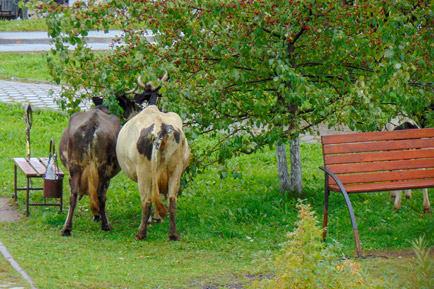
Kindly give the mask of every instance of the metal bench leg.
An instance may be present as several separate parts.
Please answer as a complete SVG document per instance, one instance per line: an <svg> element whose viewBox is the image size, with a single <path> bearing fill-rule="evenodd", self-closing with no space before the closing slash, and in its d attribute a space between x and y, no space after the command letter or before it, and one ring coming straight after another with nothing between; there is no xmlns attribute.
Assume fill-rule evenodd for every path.
<svg viewBox="0 0 434 289"><path fill-rule="evenodd" d="M14 193L13 197L15 202L17 201L17 167L15 163L14 168Z"/></svg>
<svg viewBox="0 0 434 289"><path fill-rule="evenodd" d="M329 191L326 186L325 190L324 199L324 205L323 224L323 241L327 240L326 239L327 234L328 216L328 212L330 191Z"/></svg>
<svg viewBox="0 0 434 289"><path fill-rule="evenodd" d="M328 201L330 192L328 182L328 176L332 177L336 183L339 187L341 192L344 197L350 216L352 224L355 240L357 252L359 258L363 257L362 255L359 235L356 222L354 213L348 194L345 189L343 185L336 175L326 168L324 167L320 167L321 170L325 171L326 175L325 176L326 179L325 188L326 191L325 196L324 223L323 224L327 225L328 215ZM324 239L327 233L323 232L323 237ZM326 193L328 189L328 194Z"/></svg>
<svg viewBox="0 0 434 289"><path fill-rule="evenodd" d="M30 191L29 193L30 189L30 179L28 176L27 178L26 195L26 217L30 216L29 215L29 203Z"/></svg>
<svg viewBox="0 0 434 289"><path fill-rule="evenodd" d="M348 195L346 191L342 191L342 195L344 196L347 206L350 216L352 224L355 240L357 251L358 257L360 258L364 257L362 255L360 241L357 226L353 209Z"/></svg>

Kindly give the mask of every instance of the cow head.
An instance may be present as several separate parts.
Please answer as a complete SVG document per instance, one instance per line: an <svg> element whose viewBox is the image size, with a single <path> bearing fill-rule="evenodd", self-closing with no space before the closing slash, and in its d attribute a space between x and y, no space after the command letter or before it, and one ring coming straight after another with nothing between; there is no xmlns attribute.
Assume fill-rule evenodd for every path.
<svg viewBox="0 0 434 289"><path fill-rule="evenodd" d="M116 100L119 106L123 109L123 113L122 117L127 120L143 109L137 105L138 103L133 101L128 97L126 93L122 94L118 93L117 95L116 93ZM93 97L92 100L96 107L97 108L107 113L109 113L109 111L107 107L103 105L103 99L100 97Z"/></svg>
<svg viewBox="0 0 434 289"><path fill-rule="evenodd" d="M157 99L162 95L158 92L161 88L161 86L155 87L155 86L152 81L146 82L148 83L143 83L141 79L141 75L138 78L138 86L132 90L127 92L128 93L135 93L134 99L135 102L140 104L147 100L149 106L150 105L156 105ZM159 80L164 83L165 82L169 79L168 73L166 72L164 76ZM143 89L143 93L136 93L135 92L139 86Z"/></svg>

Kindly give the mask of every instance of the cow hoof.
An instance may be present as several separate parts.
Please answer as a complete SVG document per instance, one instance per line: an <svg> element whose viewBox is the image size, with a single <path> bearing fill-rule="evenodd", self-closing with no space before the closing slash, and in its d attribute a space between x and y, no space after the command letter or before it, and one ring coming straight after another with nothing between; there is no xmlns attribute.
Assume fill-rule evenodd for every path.
<svg viewBox="0 0 434 289"><path fill-rule="evenodd" d="M144 234L139 234L139 233L135 236L135 240L139 241L140 240L145 240L147 238L146 234L142 235Z"/></svg>
<svg viewBox="0 0 434 289"><path fill-rule="evenodd" d="M103 226L100 228L104 231L111 231L112 229L113 228L109 225L105 225L107 226Z"/></svg>
<svg viewBox="0 0 434 289"><path fill-rule="evenodd" d="M71 230L67 229L63 229L62 231L61 229L61 236L71 236Z"/></svg>
<svg viewBox="0 0 434 289"><path fill-rule="evenodd" d="M429 207L428 209L424 209L424 214L431 214L431 210Z"/></svg>
<svg viewBox="0 0 434 289"><path fill-rule="evenodd" d="M101 221L101 219L99 215L94 215L93 217L93 221L97 222Z"/></svg>
<svg viewBox="0 0 434 289"><path fill-rule="evenodd" d="M177 235L171 235L173 236L169 236L169 241L179 241L179 236Z"/></svg>

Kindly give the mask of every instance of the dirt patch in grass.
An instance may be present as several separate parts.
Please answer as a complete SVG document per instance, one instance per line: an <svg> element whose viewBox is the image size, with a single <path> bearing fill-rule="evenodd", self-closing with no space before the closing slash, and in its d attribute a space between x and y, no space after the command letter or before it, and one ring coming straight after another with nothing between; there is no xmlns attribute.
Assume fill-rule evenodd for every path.
<svg viewBox="0 0 434 289"><path fill-rule="evenodd" d="M416 255L413 249L404 249L403 250L389 251L378 251L370 252L366 254L369 257L376 257L390 259L407 259L416 258ZM434 257L434 250L430 249L430 257Z"/></svg>
<svg viewBox="0 0 434 289"><path fill-rule="evenodd" d="M11 200L12 199L3 197L1 198L0 199L0 223L3 222L17 222L21 219L21 215L17 210L13 204L12 205Z"/></svg>

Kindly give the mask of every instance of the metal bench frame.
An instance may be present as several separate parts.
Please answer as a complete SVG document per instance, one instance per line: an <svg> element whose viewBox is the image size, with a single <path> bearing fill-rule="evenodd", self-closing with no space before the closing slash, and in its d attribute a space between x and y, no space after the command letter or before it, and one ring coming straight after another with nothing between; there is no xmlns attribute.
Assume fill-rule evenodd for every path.
<svg viewBox="0 0 434 289"><path fill-rule="evenodd" d="M14 193L13 197L16 202L18 198L17 193L19 191L26 191L26 216L29 217L29 206L59 206L59 215L62 211L63 197L63 192L57 202L52 203L48 203L45 197L43 203L30 203L30 191L34 191L43 190L43 187L33 187L31 180L34 178L42 178L45 173L46 168L49 158L30 158L29 160L25 158L14 158ZM26 186L22 187L18 187L17 182L17 168L19 168L21 172L23 172L26 177ZM63 178L64 174L60 169L56 167L56 171L58 171L58 175Z"/></svg>
<svg viewBox="0 0 434 289"><path fill-rule="evenodd" d="M323 239L326 240L329 208L329 197L331 191L340 192L344 197L351 219L358 257L362 257L361 245L354 212L349 195L355 193L362 193L411 189L434 188L434 128L403 130L384 132L374 132L321 136L324 161L324 166L320 167L325 173L324 211L323 222Z"/></svg>

